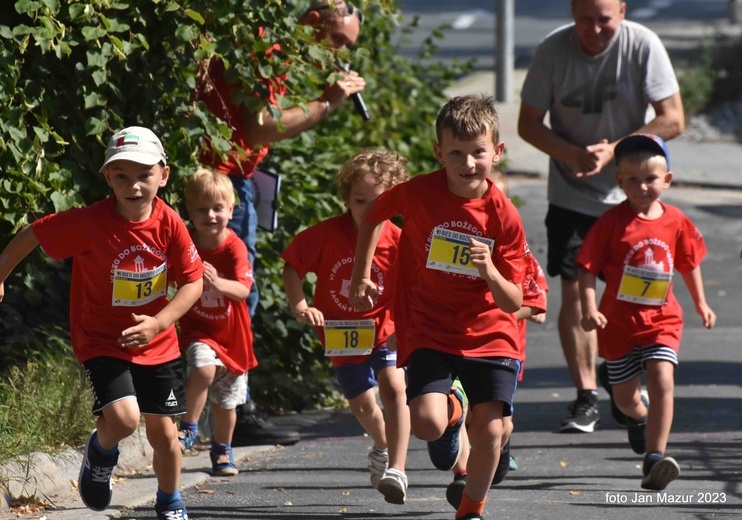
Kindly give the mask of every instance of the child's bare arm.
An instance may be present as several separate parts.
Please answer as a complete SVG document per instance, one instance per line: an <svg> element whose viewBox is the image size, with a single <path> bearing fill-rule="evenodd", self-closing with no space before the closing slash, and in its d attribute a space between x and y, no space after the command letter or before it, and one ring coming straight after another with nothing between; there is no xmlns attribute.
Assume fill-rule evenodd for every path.
<svg viewBox="0 0 742 520"><path fill-rule="evenodd" d="M237 280L232 280L220 277L213 265L207 262L203 262L205 270L204 273L204 279L208 285L214 289L219 293L235 301L245 301L250 293L250 288L243 283Z"/></svg>
<svg viewBox="0 0 742 520"><path fill-rule="evenodd" d="M487 245L472 238L470 241L470 257L474 265L478 268L480 275L486 282L493 296L495 302L499 308L506 312L511 313L517 312L522 306L523 297L521 284L515 284L504 278L499 271L494 265L491 257L492 253Z"/></svg>
<svg viewBox="0 0 742 520"><path fill-rule="evenodd" d="M701 270L700 266L698 266L688 273L681 273L695 305L696 311L703 321L704 327L709 329L714 327L716 320L716 316L714 312L708 305L705 298L705 293L703 285Z"/></svg>
<svg viewBox="0 0 742 520"><path fill-rule="evenodd" d="M132 314L133 326L124 330L119 338L119 344L124 347L131 348L139 348L145 346L158 334L164 331L172 325L188 311L200 297L203 289L203 281L200 277L198 280L181 285L170 302L159 312L154 316Z"/></svg>
<svg viewBox="0 0 742 520"><path fill-rule="evenodd" d="M303 289L302 282L296 269L287 263L284 267L282 275L284 284L284 288L294 317L300 322L316 326L324 326L324 317L321 311L308 305Z"/></svg>
<svg viewBox="0 0 742 520"><path fill-rule="evenodd" d="M6 247L0 254L0 302L4 297L4 282L16 266L38 245L38 241L32 227L28 226L19 231Z"/></svg>
<svg viewBox="0 0 742 520"><path fill-rule="evenodd" d="M603 314L599 312L597 308L595 287L596 283L596 277L586 269L582 268L579 269L578 282L581 306L583 315L581 321L582 328L588 332L596 329L605 327L607 320Z"/></svg>
<svg viewBox="0 0 742 520"><path fill-rule="evenodd" d="M363 220L359 228L356 251L350 286L349 299L352 305L359 310L370 310L375 305L378 293L376 286L370 279L371 267L375 250L379 240L384 222L373 223Z"/></svg>

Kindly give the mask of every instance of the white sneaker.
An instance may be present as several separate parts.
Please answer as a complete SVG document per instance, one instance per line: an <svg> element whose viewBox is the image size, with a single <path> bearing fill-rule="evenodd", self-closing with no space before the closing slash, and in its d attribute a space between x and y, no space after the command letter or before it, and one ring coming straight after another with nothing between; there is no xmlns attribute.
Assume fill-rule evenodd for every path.
<svg viewBox="0 0 742 520"><path fill-rule="evenodd" d="M378 491L384 495L385 501L393 504L397 504L401 505L405 503L406 495L408 484L407 478L405 474L397 469L392 468L385 471L378 485Z"/></svg>
<svg viewBox="0 0 742 520"><path fill-rule="evenodd" d="M372 486L376 489L378 489L380 479L381 479L388 467L388 462L389 458L387 449L381 450L375 446L374 446L368 455L369 464L367 467L368 471L371 473L370 478Z"/></svg>

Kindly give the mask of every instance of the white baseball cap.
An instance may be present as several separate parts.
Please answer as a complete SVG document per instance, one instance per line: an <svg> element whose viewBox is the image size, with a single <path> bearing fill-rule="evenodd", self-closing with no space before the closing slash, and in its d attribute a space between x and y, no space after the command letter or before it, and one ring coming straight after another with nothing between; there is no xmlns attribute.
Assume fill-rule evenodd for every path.
<svg viewBox="0 0 742 520"><path fill-rule="evenodd" d="M133 126L124 129L113 135L109 141L108 147L105 153L105 159L100 171L110 163L117 160L127 160L146 165L152 166L161 162L167 166L167 156L159 138L150 130L143 127Z"/></svg>

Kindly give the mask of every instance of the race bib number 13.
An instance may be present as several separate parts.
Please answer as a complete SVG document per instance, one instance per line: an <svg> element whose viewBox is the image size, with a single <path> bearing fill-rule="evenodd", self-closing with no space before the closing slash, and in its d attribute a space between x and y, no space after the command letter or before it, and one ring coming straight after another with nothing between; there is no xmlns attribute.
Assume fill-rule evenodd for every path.
<svg viewBox="0 0 742 520"><path fill-rule="evenodd" d="M131 307L144 305L166 294L167 284L167 263L163 264L153 269L145 271L136 271L114 270L112 306L126 306Z"/></svg>
<svg viewBox="0 0 742 520"><path fill-rule="evenodd" d="M449 230L437 226L433 231L433 235L426 265L427 268L471 276L479 276L479 271L471 261L470 252L470 242L471 238L486 244L493 251L495 243L492 239Z"/></svg>
<svg viewBox="0 0 742 520"><path fill-rule="evenodd" d="M327 320L324 325L325 345L325 356L335 356L366 355L371 353L374 347L375 339L375 325L373 320Z"/></svg>

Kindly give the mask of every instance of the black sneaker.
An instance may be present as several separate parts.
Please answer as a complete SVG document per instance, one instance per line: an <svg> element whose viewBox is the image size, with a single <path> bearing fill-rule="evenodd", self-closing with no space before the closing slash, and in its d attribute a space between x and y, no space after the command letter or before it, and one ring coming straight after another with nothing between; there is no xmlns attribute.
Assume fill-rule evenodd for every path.
<svg viewBox="0 0 742 520"><path fill-rule="evenodd" d="M647 415L644 418L638 421L628 417L626 426L628 434L628 441L633 451L638 454L644 454L646 451L646 435ZM647 395L643 390L641 394L641 400L648 409L649 404Z"/></svg>
<svg viewBox="0 0 742 520"><path fill-rule="evenodd" d="M456 517L456 520L483 520L484 518L483 516L477 513L470 513L462 517Z"/></svg>
<svg viewBox="0 0 742 520"><path fill-rule="evenodd" d="M609 395L611 406L611 414L614 420L619 425L624 427L627 423L627 417L618 407L615 403L613 397L612 386L609 381L608 368L607 363L603 362L598 366L597 373L598 381L603 388Z"/></svg>
<svg viewBox="0 0 742 520"><path fill-rule="evenodd" d="M87 439L78 481L78 488L81 499L88 508L98 511L102 511L108 508L112 495L112 486L111 477L118 460L118 449L114 455L108 456L102 454L95 449L93 441L97 436L97 429L94 429Z"/></svg>
<svg viewBox="0 0 742 520"><path fill-rule="evenodd" d="M509 439L505 446L500 451L500 455L497 467L490 487L494 486L502 482L505 478L510 468L510 442Z"/></svg>
<svg viewBox="0 0 742 520"><path fill-rule="evenodd" d="M670 482L678 478L680 471L678 463L671 457L663 457L653 464L645 475L641 482L641 487L644 489L659 491L664 490Z"/></svg>
<svg viewBox="0 0 742 520"><path fill-rule="evenodd" d="M300 441L300 433L294 430L282 429L271 421L259 411L255 411L251 413L246 413L238 413L237 421L234 429L232 446L276 445L292 445Z"/></svg>
<svg viewBox="0 0 742 520"><path fill-rule="evenodd" d="M567 417L560 426L559 433L589 433L594 432L597 425L600 421L597 403L597 397L591 396L592 397L580 396L568 407L569 413Z"/></svg>
<svg viewBox="0 0 742 520"><path fill-rule="evenodd" d="M455 476L453 481L447 486L446 493L446 498L448 502L454 509L458 510L462 500L465 487L466 487L466 474L460 474Z"/></svg>

